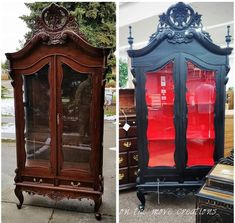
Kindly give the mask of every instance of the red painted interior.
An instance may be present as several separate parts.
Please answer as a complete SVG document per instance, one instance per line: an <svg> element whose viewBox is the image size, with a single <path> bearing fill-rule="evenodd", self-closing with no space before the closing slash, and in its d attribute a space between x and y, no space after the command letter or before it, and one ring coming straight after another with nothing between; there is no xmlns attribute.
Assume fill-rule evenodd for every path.
<svg viewBox="0 0 235 223"><path fill-rule="evenodd" d="M187 143L187 147L188 157L187 166L208 165L213 165L214 141L215 137L214 128L214 107L216 96L216 91L215 72L202 70L198 68L188 61L187 65L188 71L186 85L187 90L186 95L186 99L188 110ZM173 63L171 62L157 72L150 72L146 73L146 100L148 111L148 123L147 134L149 158L148 167L162 166L175 166L174 158L175 146L175 131L173 118L174 116L174 93L173 70Z"/></svg>
<svg viewBox="0 0 235 223"><path fill-rule="evenodd" d="M148 111L148 123L147 136L148 142L149 160L148 165L149 167L160 166L175 166L174 158L175 144L175 132L173 120L174 110L174 94L173 69L173 63L171 62L162 69L156 72L148 72L146 75L146 100Z"/></svg>
<svg viewBox="0 0 235 223"><path fill-rule="evenodd" d="M215 71L210 71L202 70L197 67L189 62L187 64L188 72L186 84L187 91L186 96L187 105L188 109L188 116L187 139L187 145L188 159L187 166L204 165L214 165L213 155L214 151L214 141L215 137L214 126L214 107L216 96L216 92Z"/></svg>

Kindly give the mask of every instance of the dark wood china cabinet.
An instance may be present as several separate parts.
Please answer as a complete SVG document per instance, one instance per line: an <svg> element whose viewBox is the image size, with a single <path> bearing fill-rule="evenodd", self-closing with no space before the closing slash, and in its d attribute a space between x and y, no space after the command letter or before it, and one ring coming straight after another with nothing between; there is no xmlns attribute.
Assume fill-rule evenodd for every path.
<svg viewBox="0 0 235 223"><path fill-rule="evenodd" d="M139 167L137 181L137 195L141 203L139 207L143 211L145 204L145 193L155 191L162 193L171 193L181 196L189 192L194 191L202 185L204 177L215 163L223 156L224 148L224 138L225 86L228 80L227 74L229 70L228 56L233 50L228 46L231 39L228 26L228 32L226 37L227 47L221 48L213 43L208 33L204 31L201 21L201 16L188 5L180 2L171 7L161 15L157 31L151 36L147 46L137 50L132 50L133 40L130 26L130 35L128 39L130 46L128 53L130 57L136 92L137 134L137 144L139 156Z"/></svg>
<svg viewBox="0 0 235 223"><path fill-rule="evenodd" d="M55 4L51 5L43 10L41 16L35 23L36 28L32 37L26 44L23 49L15 53L6 53L7 58L10 62L10 75L13 80L12 84L14 88L15 108L17 163L15 182L15 193L20 202L17 206L21 208L24 200L22 190L34 194L45 195L53 199L72 198L76 199L85 198L93 199L95 203L95 212L98 220L101 216L98 211L102 202L103 184L102 166L103 154L103 111L106 59L111 49L97 48L92 46L88 43L80 32L73 16L69 15L68 11L64 8Z"/></svg>

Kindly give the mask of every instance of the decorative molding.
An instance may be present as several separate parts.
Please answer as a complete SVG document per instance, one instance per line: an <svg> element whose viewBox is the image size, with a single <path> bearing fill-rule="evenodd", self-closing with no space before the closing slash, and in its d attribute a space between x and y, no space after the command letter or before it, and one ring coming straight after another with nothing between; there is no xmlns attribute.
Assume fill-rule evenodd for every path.
<svg viewBox="0 0 235 223"><path fill-rule="evenodd" d="M42 39L45 44L49 45L62 44L66 42L67 36L68 31L73 32L80 36L82 39L86 41L86 39L82 33L81 33L75 20L75 17L69 14L69 13L65 8L54 3L52 3L46 8L42 11L41 17L38 17L36 21L35 26L33 29L33 36L29 39L31 39L36 36L41 39Z"/></svg>
<svg viewBox="0 0 235 223"><path fill-rule="evenodd" d="M175 44L190 43L195 39L204 47L213 53L220 55L227 55L231 54L232 50L229 46L229 42L231 41L231 37L229 27L228 28L226 39L227 44L227 48L222 48L214 43L210 37L209 33L203 30L203 26L201 20L201 15L194 11L191 6L187 5L183 2L179 2L168 9L167 12L159 16L159 23L156 32L151 35L149 41L148 45L140 49L134 50L132 49L133 39L131 32L131 28L129 28L129 33L128 42L130 46L129 50L127 52L130 57L140 57L145 55L149 53L155 49L160 43L166 40L170 43Z"/></svg>
<svg viewBox="0 0 235 223"><path fill-rule="evenodd" d="M175 43L186 43L191 42L195 32L201 33L207 39L212 42L212 41L208 32L203 31L203 26L201 22L201 15L194 11L191 6L187 5L182 2L180 2L175 5L171 6L167 11L167 12L159 16L159 22L158 27L156 32L150 36L150 42L163 33L166 33L168 42Z"/></svg>

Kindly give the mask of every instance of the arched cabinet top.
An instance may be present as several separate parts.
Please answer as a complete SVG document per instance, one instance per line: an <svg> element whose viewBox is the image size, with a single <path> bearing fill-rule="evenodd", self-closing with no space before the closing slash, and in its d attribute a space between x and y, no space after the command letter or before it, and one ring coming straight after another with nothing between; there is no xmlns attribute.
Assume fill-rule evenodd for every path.
<svg viewBox="0 0 235 223"><path fill-rule="evenodd" d="M203 26L201 20L201 15L194 11L191 6L187 5L182 2L180 2L168 8L167 12L159 16L159 23L156 32L150 36L148 45L141 49L133 50L132 46L134 38L132 37L131 30L131 26L129 32L128 42L130 45L130 49L127 51L129 56L132 58L139 57L144 57L156 50L164 42L166 42L165 46L167 45L168 48L164 50L169 50L179 45L178 48L182 48L182 49L190 47L189 52L191 49L192 53L195 50L193 44L195 42L199 44L207 51L213 54L222 56L231 54L232 50L229 46L229 42L231 41L231 37L228 30L226 38L227 46L226 48L222 48L218 45L214 44L209 34L203 30Z"/></svg>
<svg viewBox="0 0 235 223"><path fill-rule="evenodd" d="M28 40L23 48L17 52L11 53L6 53L6 58L10 61L11 69L19 68L20 64L26 64L28 60L34 63L41 58L46 56L57 55L64 55L73 59L79 60L78 62L86 66L86 64L96 67L101 67L106 65L106 59L110 52L112 48L101 48L95 47L88 43L83 35L80 31L74 17L68 13L68 11L63 7L53 3L42 11L41 17L36 20L35 27L32 38Z"/></svg>

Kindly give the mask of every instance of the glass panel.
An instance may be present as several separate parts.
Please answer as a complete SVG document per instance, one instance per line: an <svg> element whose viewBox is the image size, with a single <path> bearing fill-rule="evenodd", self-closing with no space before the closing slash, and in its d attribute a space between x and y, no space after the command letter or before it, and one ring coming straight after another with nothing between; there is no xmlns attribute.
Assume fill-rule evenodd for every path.
<svg viewBox="0 0 235 223"><path fill-rule="evenodd" d="M173 121L174 113L174 92L173 69L173 62L171 62L161 69L155 72L150 72L146 73L146 100L148 112L148 123L147 134L149 157L148 167L161 166L175 166L174 158L175 144L175 136L174 119Z"/></svg>
<svg viewBox="0 0 235 223"><path fill-rule="evenodd" d="M204 165L214 165L213 155L214 151L214 142L215 138L214 125L214 106L216 98L216 78L215 71L209 71L203 70L197 67L193 64L187 61L187 70L188 72L186 86L187 89L186 98L188 110L187 142L188 161L187 166Z"/></svg>
<svg viewBox="0 0 235 223"><path fill-rule="evenodd" d="M48 80L48 75L49 65L46 65L41 69L37 72L31 75L23 75L24 85L23 83L24 93L24 99L25 121L25 137L26 161L26 165L28 166L41 163L42 164L49 165L50 153L50 144L51 140L49 122L49 114L50 92L50 88Z"/></svg>
<svg viewBox="0 0 235 223"><path fill-rule="evenodd" d="M68 66L64 64L63 67L63 78L61 91L62 97L63 123L62 141L63 159L63 168L71 168L88 169L91 149L90 121L90 114L92 95L92 85L91 74L79 73L73 70Z"/></svg>

